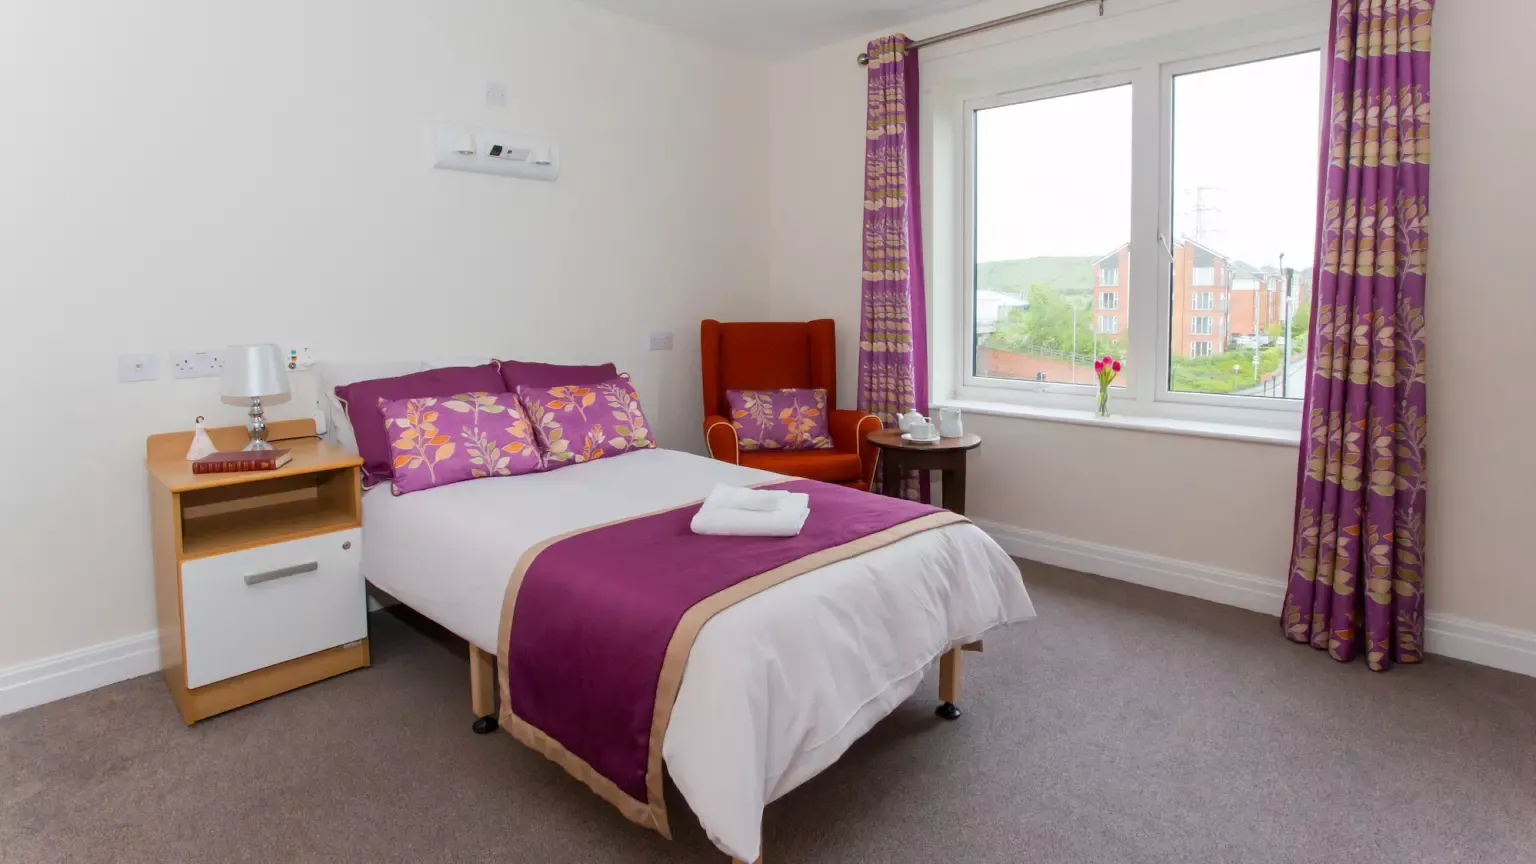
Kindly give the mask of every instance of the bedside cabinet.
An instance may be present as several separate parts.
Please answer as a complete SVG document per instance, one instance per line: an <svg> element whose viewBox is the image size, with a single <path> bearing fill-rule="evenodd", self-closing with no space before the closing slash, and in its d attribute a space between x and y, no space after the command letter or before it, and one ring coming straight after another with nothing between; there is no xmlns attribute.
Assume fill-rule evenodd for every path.
<svg viewBox="0 0 1536 864"><path fill-rule="evenodd" d="M163 674L183 718L187 724L370 664L365 590L361 570L361 459L316 439L312 419L269 423L273 447L290 450L293 461L274 471L195 475L185 458L192 432L150 436L146 446L159 640ZM219 450L239 450L248 440L243 426L208 430Z"/></svg>

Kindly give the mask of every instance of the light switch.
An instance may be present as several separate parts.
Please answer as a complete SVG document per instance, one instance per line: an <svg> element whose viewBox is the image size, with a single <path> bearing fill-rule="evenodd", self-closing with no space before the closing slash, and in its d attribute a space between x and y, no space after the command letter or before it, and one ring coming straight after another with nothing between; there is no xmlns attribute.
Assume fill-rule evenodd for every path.
<svg viewBox="0 0 1536 864"><path fill-rule="evenodd" d="M649 348L653 351L669 351L673 349L673 333L669 332L656 332L650 334L649 341Z"/></svg>
<svg viewBox="0 0 1536 864"><path fill-rule="evenodd" d="M507 103L506 88L504 84L499 82L488 82L486 85L486 105L493 107L506 107Z"/></svg>
<svg viewBox="0 0 1536 864"><path fill-rule="evenodd" d="M119 356L118 361L119 382L139 382L156 380L158 376L158 357L153 354L127 354Z"/></svg>

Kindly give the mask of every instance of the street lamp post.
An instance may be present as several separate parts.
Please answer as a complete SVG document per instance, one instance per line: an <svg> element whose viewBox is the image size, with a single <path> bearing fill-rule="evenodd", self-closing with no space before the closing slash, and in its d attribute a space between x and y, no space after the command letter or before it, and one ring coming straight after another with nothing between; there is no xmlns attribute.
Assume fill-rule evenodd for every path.
<svg viewBox="0 0 1536 864"><path fill-rule="evenodd" d="M1279 257L1280 268L1285 277L1286 281L1284 304L1285 309L1283 339L1282 343L1283 347L1281 362L1282 386L1282 398L1289 398L1290 359L1291 345L1292 319L1294 314L1292 294L1293 286L1294 268L1287 270L1284 265L1285 254L1283 252Z"/></svg>
<svg viewBox="0 0 1536 864"><path fill-rule="evenodd" d="M1072 378L1072 383L1076 384L1077 346L1077 338L1078 334L1077 321L1077 309L1075 303L1071 306L1073 318L1072 323L1072 356L1071 360Z"/></svg>

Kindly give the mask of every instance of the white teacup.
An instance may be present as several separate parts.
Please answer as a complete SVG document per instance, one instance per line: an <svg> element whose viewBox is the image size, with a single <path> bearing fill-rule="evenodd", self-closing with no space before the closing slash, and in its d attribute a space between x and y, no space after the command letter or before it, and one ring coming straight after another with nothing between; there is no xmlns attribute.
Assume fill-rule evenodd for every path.
<svg viewBox="0 0 1536 864"><path fill-rule="evenodd" d="M939 436L934 424L925 419L919 422L915 422L911 424L909 434L914 441L929 441L936 440Z"/></svg>

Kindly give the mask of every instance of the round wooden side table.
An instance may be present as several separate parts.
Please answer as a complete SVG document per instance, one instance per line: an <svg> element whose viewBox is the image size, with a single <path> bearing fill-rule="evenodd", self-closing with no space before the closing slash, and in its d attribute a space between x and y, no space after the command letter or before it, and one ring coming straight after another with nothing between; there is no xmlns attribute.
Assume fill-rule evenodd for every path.
<svg viewBox="0 0 1536 864"><path fill-rule="evenodd" d="M880 460L883 465L884 494L897 498L903 473L912 470L935 470L941 472L943 492L942 507L963 516L965 509L965 487L967 452L981 446L982 440L979 435L969 433L956 438L943 438L931 443L916 443L903 440L899 429L884 429L868 434L868 441L880 449Z"/></svg>

